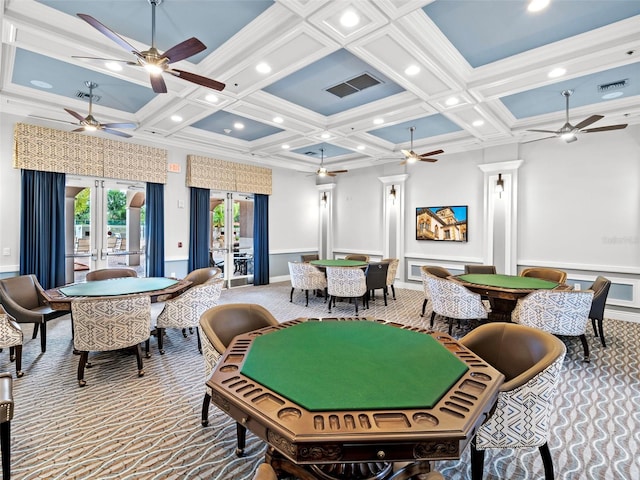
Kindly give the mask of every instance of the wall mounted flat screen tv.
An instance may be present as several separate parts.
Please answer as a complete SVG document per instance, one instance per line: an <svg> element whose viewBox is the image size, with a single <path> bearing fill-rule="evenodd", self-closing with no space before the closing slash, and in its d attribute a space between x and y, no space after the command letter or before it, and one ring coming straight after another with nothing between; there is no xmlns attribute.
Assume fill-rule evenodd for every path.
<svg viewBox="0 0 640 480"><path fill-rule="evenodd" d="M439 206L437 207L420 207L416 208L416 240L450 241L457 242L466 242L468 238L467 225L467 218L468 206Z"/></svg>

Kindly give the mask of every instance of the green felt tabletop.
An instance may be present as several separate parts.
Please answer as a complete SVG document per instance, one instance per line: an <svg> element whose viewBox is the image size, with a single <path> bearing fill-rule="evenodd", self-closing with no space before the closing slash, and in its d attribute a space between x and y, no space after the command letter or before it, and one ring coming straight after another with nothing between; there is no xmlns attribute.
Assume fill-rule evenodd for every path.
<svg viewBox="0 0 640 480"><path fill-rule="evenodd" d="M94 296L113 296L138 293L160 290L167 288L177 283L177 280L163 277L140 278L136 277L126 277L124 278L117 278L79 283L59 288L59 291L65 295L70 297L83 296L93 297Z"/></svg>
<svg viewBox="0 0 640 480"><path fill-rule="evenodd" d="M321 259L319 260L314 260L310 262L312 265L326 267L359 267L368 265L368 263L363 261L356 260L336 259Z"/></svg>
<svg viewBox="0 0 640 480"><path fill-rule="evenodd" d="M537 278L496 274L464 274L457 277L466 282L481 285L515 289L553 289L557 287L558 283Z"/></svg>
<svg viewBox="0 0 640 480"><path fill-rule="evenodd" d="M432 408L468 369L467 365L450 352L430 335L370 321L308 321L255 338L242 368L242 373L310 411Z"/></svg>

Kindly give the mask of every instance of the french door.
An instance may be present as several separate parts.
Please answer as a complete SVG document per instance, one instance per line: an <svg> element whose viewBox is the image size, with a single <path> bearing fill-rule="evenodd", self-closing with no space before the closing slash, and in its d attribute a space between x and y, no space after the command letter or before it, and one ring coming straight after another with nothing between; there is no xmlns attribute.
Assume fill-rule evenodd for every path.
<svg viewBox="0 0 640 480"><path fill-rule="evenodd" d="M253 268L254 264L253 251L253 222L254 208L253 195L228 192L212 191L210 199L210 216L211 220L210 241L210 264L216 265L223 270L223 276L227 287L248 285L253 283Z"/></svg>
<svg viewBox="0 0 640 480"><path fill-rule="evenodd" d="M144 230L145 208L145 183L71 176L67 178L65 200L66 283L83 281L88 271L106 268L132 268L141 276L145 276L145 234Z"/></svg>

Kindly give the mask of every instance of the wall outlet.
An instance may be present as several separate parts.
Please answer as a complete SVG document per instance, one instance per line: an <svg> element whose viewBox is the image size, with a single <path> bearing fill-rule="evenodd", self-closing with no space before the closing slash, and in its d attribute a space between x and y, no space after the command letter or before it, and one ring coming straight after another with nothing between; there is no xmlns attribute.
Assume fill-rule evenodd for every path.
<svg viewBox="0 0 640 480"><path fill-rule="evenodd" d="M574 290L581 290L581 284L579 283L574 283Z"/></svg>
<svg viewBox="0 0 640 480"><path fill-rule="evenodd" d="M3 247L2 254L4 256L10 256L11 254L11 249L7 247L5 247L4 249Z"/></svg>
<svg viewBox="0 0 640 480"><path fill-rule="evenodd" d="M175 272L171 272L170 274L170 278L176 278L176 274Z"/></svg>

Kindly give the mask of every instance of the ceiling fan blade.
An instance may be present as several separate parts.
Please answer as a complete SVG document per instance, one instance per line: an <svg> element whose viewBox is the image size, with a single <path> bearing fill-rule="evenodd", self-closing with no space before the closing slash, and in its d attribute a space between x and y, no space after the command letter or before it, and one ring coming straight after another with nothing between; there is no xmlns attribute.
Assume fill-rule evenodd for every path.
<svg viewBox="0 0 640 480"><path fill-rule="evenodd" d="M429 162L433 163L438 161L438 159L432 158L420 158L420 161Z"/></svg>
<svg viewBox="0 0 640 480"><path fill-rule="evenodd" d="M167 69L165 72L169 73L175 76L199 85L207 87L216 90L220 91L225 88L225 84L212 79L188 72L176 69Z"/></svg>
<svg viewBox="0 0 640 480"><path fill-rule="evenodd" d="M99 31L104 35L119 45L124 49L132 53L139 53L136 48L135 48L117 34L97 20L89 15L80 13L77 13L77 16Z"/></svg>
<svg viewBox="0 0 640 480"><path fill-rule="evenodd" d="M150 75L150 79L153 91L156 93L167 93L167 89L166 84L164 80L161 75L157 75L153 74L155 75Z"/></svg>
<svg viewBox="0 0 640 480"><path fill-rule="evenodd" d="M546 133L550 133L558 135L558 132L556 131L545 130L537 129L529 129L525 131L533 132Z"/></svg>
<svg viewBox="0 0 640 480"><path fill-rule="evenodd" d="M39 119L51 121L73 125L78 125L76 124L78 123L69 121L63 120L47 117L33 115L29 115L29 117Z"/></svg>
<svg viewBox="0 0 640 480"><path fill-rule="evenodd" d="M550 136L541 138L538 139L530 140L522 142L519 142L522 144L531 143L539 141L553 138L557 138L557 136Z"/></svg>
<svg viewBox="0 0 640 480"><path fill-rule="evenodd" d="M337 175L336 174L332 172L327 172L326 175L329 176L333 177Z"/></svg>
<svg viewBox="0 0 640 480"><path fill-rule="evenodd" d="M440 154L445 152L441 149L440 149L438 150L437 150L419 155L418 156L422 158L425 157L431 157L431 156Z"/></svg>
<svg viewBox="0 0 640 480"><path fill-rule="evenodd" d="M588 129L582 130L582 132L587 133L593 133L606 131L623 129L627 127L627 124L620 124L616 125L613 125L607 126Z"/></svg>
<svg viewBox="0 0 640 480"><path fill-rule="evenodd" d="M169 62L167 63L173 63L190 57L206 49L206 46L201 41L194 37L193 37L170 48L169 50L165 51L161 58L167 58Z"/></svg>
<svg viewBox="0 0 640 480"><path fill-rule="evenodd" d="M102 127L109 128L136 128L138 124L132 123L105 123L107 124L102 124Z"/></svg>
<svg viewBox="0 0 640 480"><path fill-rule="evenodd" d="M86 119L85 118L76 112L72 110L65 108L64 110L73 116L81 122L82 122Z"/></svg>
<svg viewBox="0 0 640 480"><path fill-rule="evenodd" d="M605 117L601 115L592 115L581 122L575 125L576 130L580 130L587 126L588 126Z"/></svg>
<svg viewBox="0 0 640 480"><path fill-rule="evenodd" d="M413 152L409 150L401 149L401 151L405 156L406 157L411 157L413 153Z"/></svg>
<svg viewBox="0 0 640 480"><path fill-rule="evenodd" d="M72 130L72 132L83 132L85 131L84 127L82 127Z"/></svg>
<svg viewBox="0 0 640 480"><path fill-rule="evenodd" d="M406 161L402 161L400 164L401 166L406 164L409 162L405 160Z"/></svg>
<svg viewBox="0 0 640 480"><path fill-rule="evenodd" d="M326 172L329 174L333 174L346 173L349 171L347 170L335 170L334 171Z"/></svg>
<svg viewBox="0 0 640 480"><path fill-rule="evenodd" d="M107 133L120 136L126 138L131 138L131 135L127 133L118 131L119 130L115 130L108 128L104 128L100 129Z"/></svg>

